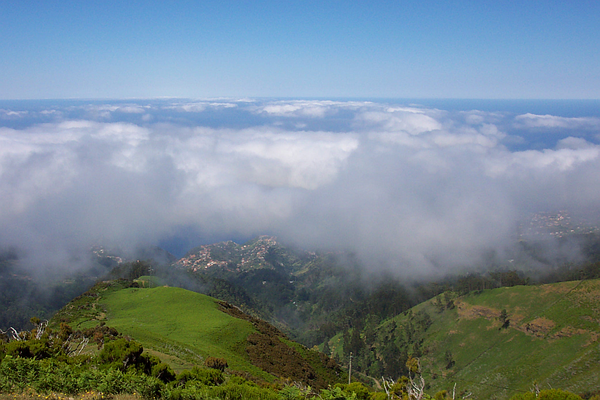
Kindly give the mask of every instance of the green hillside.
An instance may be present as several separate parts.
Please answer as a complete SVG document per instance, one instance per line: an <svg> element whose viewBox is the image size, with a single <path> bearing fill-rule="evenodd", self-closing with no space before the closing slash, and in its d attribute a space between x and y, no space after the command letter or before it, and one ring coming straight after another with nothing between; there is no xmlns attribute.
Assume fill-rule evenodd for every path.
<svg viewBox="0 0 600 400"><path fill-rule="evenodd" d="M328 358L321 354L304 348L287 340L283 334L263 321L246 315L234 307L207 296L179 288L167 287L141 288L127 281L107 281L97 285L89 291L75 299L54 316L52 323L56 326L61 322L69 323L73 328L83 330L103 324L116 328L119 332L140 342L146 351L159 357L176 371L181 371L203 363L207 357L226 358L230 371L241 371L262 380L273 381L276 377L294 379L316 387L326 387L327 383L335 383L339 378L340 372L335 363L328 363Z"/></svg>
<svg viewBox="0 0 600 400"><path fill-rule="evenodd" d="M102 304L107 308L107 324L143 343L147 347L167 354L171 353L188 361L194 361L194 354L202 357L215 356L226 358L231 368L239 370L246 370L257 375L264 375L261 371L254 367L242 356L247 336L255 330L249 322L232 317L220 311L215 299L179 288L159 287L148 289L126 289L115 292L103 299Z"/></svg>
<svg viewBox="0 0 600 400"><path fill-rule="evenodd" d="M419 356L427 384L431 393L457 385L457 392L465 394L471 392L474 398L507 398L517 392L530 390L536 382L541 389L560 388L577 393L600 389L600 280L589 280L534 286L518 286L487 290L458 297L450 293L446 293L419 305L377 327L378 346L385 347L385 338L396 344L400 357L404 349ZM330 347L335 348L333 340Z"/></svg>

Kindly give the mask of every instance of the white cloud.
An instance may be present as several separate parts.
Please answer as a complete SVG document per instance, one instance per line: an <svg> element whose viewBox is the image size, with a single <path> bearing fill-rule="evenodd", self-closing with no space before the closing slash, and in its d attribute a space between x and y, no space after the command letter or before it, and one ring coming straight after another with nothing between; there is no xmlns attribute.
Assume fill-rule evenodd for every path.
<svg viewBox="0 0 600 400"><path fill-rule="evenodd" d="M292 133L276 132L254 132L249 134L237 135L229 139L223 151L227 153L235 154L237 158L245 161L242 169L239 173L252 182L268 186L285 186L309 189L315 189L333 180L342 164L358 146L358 140L348 135L333 134L321 132L301 132Z"/></svg>
<svg viewBox="0 0 600 400"><path fill-rule="evenodd" d="M352 135L321 132L288 132L269 128L249 129L237 131L232 130L203 128L194 130L186 139L166 139L169 143L169 153L173 158L176 166L194 177L193 182L203 185L217 186L235 183L244 184L248 183L271 187L285 187L314 189L331 181L349 156L358 146L358 140Z"/></svg>
<svg viewBox="0 0 600 400"><path fill-rule="evenodd" d="M515 116L515 126L526 128L536 128L559 129L600 129L600 118L587 117L569 118L550 115L539 115L529 113Z"/></svg>
<svg viewBox="0 0 600 400"><path fill-rule="evenodd" d="M600 148L579 149L575 149L563 148L558 150L526 151L516 153L513 158L513 163L532 169L557 169L561 171L569 170L574 168L579 164L597 160L600 153Z"/></svg>
<svg viewBox="0 0 600 400"><path fill-rule="evenodd" d="M517 177L521 178L541 173L545 175L559 177L561 173L576 169L578 166L591 163L596 164L600 161L600 146L594 145L580 138L570 138L559 141L556 149L532 150L521 151L512 153L506 152L498 153L496 157L491 158L486 161L488 174L495 177L503 176ZM535 181L531 183L535 186Z"/></svg>
<svg viewBox="0 0 600 400"><path fill-rule="evenodd" d="M125 113L141 114L146 112L147 107L138 106L126 105L127 106L122 106L118 107L115 111Z"/></svg>
<svg viewBox="0 0 600 400"><path fill-rule="evenodd" d="M441 129L443 125L433 117L414 109L399 109L389 108L385 111L366 111L361 113L355 118L358 125L363 127L376 126L380 129L389 132L404 132L413 135L418 135L423 133Z"/></svg>
<svg viewBox="0 0 600 400"><path fill-rule="evenodd" d="M176 103L163 107L168 110L173 110L181 112L204 112L211 109L236 108L239 105L234 102L222 102L200 101L193 101L195 102Z"/></svg>
<svg viewBox="0 0 600 400"><path fill-rule="evenodd" d="M98 105L88 105L84 107L88 112L101 116L105 117L105 118L110 116L114 113L133 114L142 114L146 112L151 108L149 105L129 104L100 104Z"/></svg>
<svg viewBox="0 0 600 400"><path fill-rule="evenodd" d="M361 130L369 132L369 137L385 143L389 143L416 148L425 148L448 147L472 145L487 147L494 147L505 135L493 123L484 123L483 119L478 122L476 127L458 124L455 120L449 119L448 115L438 110L398 107L388 107L385 112L369 110L359 113L355 120L356 124Z"/></svg>
<svg viewBox="0 0 600 400"><path fill-rule="evenodd" d="M470 110L468 111L461 111L457 114L464 118L465 123L469 125L492 124L497 123L502 120L503 116L500 112L489 112L477 110Z"/></svg>
<svg viewBox="0 0 600 400"><path fill-rule="evenodd" d="M328 109L320 104L304 103L286 104L277 104L264 106L261 111L266 114L280 116L305 116L318 118L319 117L324 117Z"/></svg>
<svg viewBox="0 0 600 400"><path fill-rule="evenodd" d="M328 115L337 113L341 109L357 109L373 104L369 102L342 102L328 101L306 100L298 100L296 101L278 101L260 105L255 108L256 112L273 116L294 117L322 118Z"/></svg>
<svg viewBox="0 0 600 400"><path fill-rule="evenodd" d="M268 123L236 129L198 126L193 123L158 123L141 126L128 122L102 122L80 119L33 125L22 129L0 128L0 243L21 245L36 253L36 245L45 251L54 247L63 255L70 248L107 240L129 245L142 241L158 242L183 226L194 226L199 232L213 236L275 234L300 245L353 249L370 265L386 264L406 273L429 273L442 265L455 267L477 262L479 255L489 247L500 251L513 242L517 219L527 211L553 208L598 207L599 192L600 146L579 137L562 138L553 148L510 152L502 143L508 134L501 127L501 116L482 112L453 113L440 110L369 103L291 101L238 103L232 110L241 120L245 113L261 113ZM273 126L268 115L314 118L299 131ZM229 107L230 101L169 103L175 113L185 109L211 112L211 107ZM343 118L345 130L331 131L305 127ZM166 113L161 105L143 109L150 116L154 109Z"/></svg>
<svg viewBox="0 0 600 400"><path fill-rule="evenodd" d="M12 110L0 109L0 118L7 119L21 118L27 116L29 112L27 111L16 111Z"/></svg>

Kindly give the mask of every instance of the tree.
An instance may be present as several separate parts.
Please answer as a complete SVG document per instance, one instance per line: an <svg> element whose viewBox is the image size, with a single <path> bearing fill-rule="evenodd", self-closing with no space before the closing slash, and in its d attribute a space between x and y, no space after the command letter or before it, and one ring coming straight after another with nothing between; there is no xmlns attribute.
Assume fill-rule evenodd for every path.
<svg viewBox="0 0 600 400"><path fill-rule="evenodd" d="M500 314L499 319L501 323L502 324L500 329L504 329L508 328L510 324L510 320L508 319L508 315L506 309L503 309Z"/></svg>
<svg viewBox="0 0 600 400"><path fill-rule="evenodd" d="M451 351L450 350L446 350L445 355L446 369L450 369L455 365L455 361L453 360L453 356Z"/></svg>

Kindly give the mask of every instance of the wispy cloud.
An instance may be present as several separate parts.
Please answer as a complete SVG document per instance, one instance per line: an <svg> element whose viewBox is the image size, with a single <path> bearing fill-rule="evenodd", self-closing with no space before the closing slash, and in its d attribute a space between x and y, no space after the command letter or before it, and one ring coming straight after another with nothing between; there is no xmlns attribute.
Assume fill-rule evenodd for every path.
<svg viewBox="0 0 600 400"><path fill-rule="evenodd" d="M24 117L28 115L28 111L16 111L12 110L0 109L0 118L5 119L13 119L20 118Z"/></svg>
<svg viewBox="0 0 600 400"><path fill-rule="evenodd" d="M600 118L588 117L569 118L550 115L537 115L528 113L526 114L515 116L515 123L518 127L531 128L562 129L587 129L600 130Z"/></svg>
<svg viewBox="0 0 600 400"><path fill-rule="evenodd" d="M222 102L200 101L195 101L193 102L179 102L172 104L168 106L163 107L168 110L173 110L183 112L203 112L207 110L213 109L226 108L234 108L238 106L235 102Z"/></svg>
<svg viewBox="0 0 600 400"><path fill-rule="evenodd" d="M289 117L299 117L322 118L327 115L336 114L339 110L348 109L355 109L363 107L370 104L369 102L342 102L330 101L308 100L299 100L295 101L277 101L255 107L256 112L272 116Z"/></svg>

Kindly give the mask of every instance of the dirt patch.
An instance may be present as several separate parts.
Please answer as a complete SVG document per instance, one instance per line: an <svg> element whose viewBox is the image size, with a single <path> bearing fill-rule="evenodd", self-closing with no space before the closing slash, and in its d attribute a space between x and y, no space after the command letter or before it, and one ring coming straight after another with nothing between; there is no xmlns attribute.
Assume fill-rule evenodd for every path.
<svg viewBox="0 0 600 400"><path fill-rule="evenodd" d="M488 331L494 329L500 329L502 325L502 324L499 320L495 320L486 328Z"/></svg>
<svg viewBox="0 0 600 400"><path fill-rule="evenodd" d="M550 339L559 339L565 337L571 337L576 335L580 335L589 334L589 340L581 347L586 347L592 344L597 343L600 338L600 334L597 332L590 331L583 329L578 329L571 326L566 326L552 336Z"/></svg>
<svg viewBox="0 0 600 400"><path fill-rule="evenodd" d="M588 322L600 325L600 320L596 318L591 317L593 316L585 315L587 316L582 316L581 319Z"/></svg>
<svg viewBox="0 0 600 400"><path fill-rule="evenodd" d="M594 344L598 342L600 338L600 334L596 332L589 332L590 334L590 339L585 343L583 347L586 347L592 344Z"/></svg>
<svg viewBox="0 0 600 400"><path fill-rule="evenodd" d="M485 318L489 320L497 318L500 316L500 311L489 307L468 304L462 301L457 300L455 303L460 318L469 319Z"/></svg>
<svg viewBox="0 0 600 400"><path fill-rule="evenodd" d="M544 317L540 317L524 325L519 326L518 329L526 334L541 338L546 336L556 325L554 321L551 320Z"/></svg>
<svg viewBox="0 0 600 400"><path fill-rule="evenodd" d="M525 318L524 315L520 314L509 314L508 317L510 319L511 325L515 325L518 324Z"/></svg>
<svg viewBox="0 0 600 400"><path fill-rule="evenodd" d="M577 329L571 326L567 326L563 328L558 332L551 336L554 338L571 337L575 335L580 335L585 333L588 331L581 329Z"/></svg>
<svg viewBox="0 0 600 400"><path fill-rule="evenodd" d="M578 283L579 282L567 282L569 283L555 284L547 284L539 286L539 287L543 294L552 293L564 294L567 293L573 289Z"/></svg>
<svg viewBox="0 0 600 400"><path fill-rule="evenodd" d="M596 290L596 288L585 287L578 290L573 293L574 300L581 304L596 305L600 304L600 291ZM598 313L598 308L594 306L596 313Z"/></svg>

